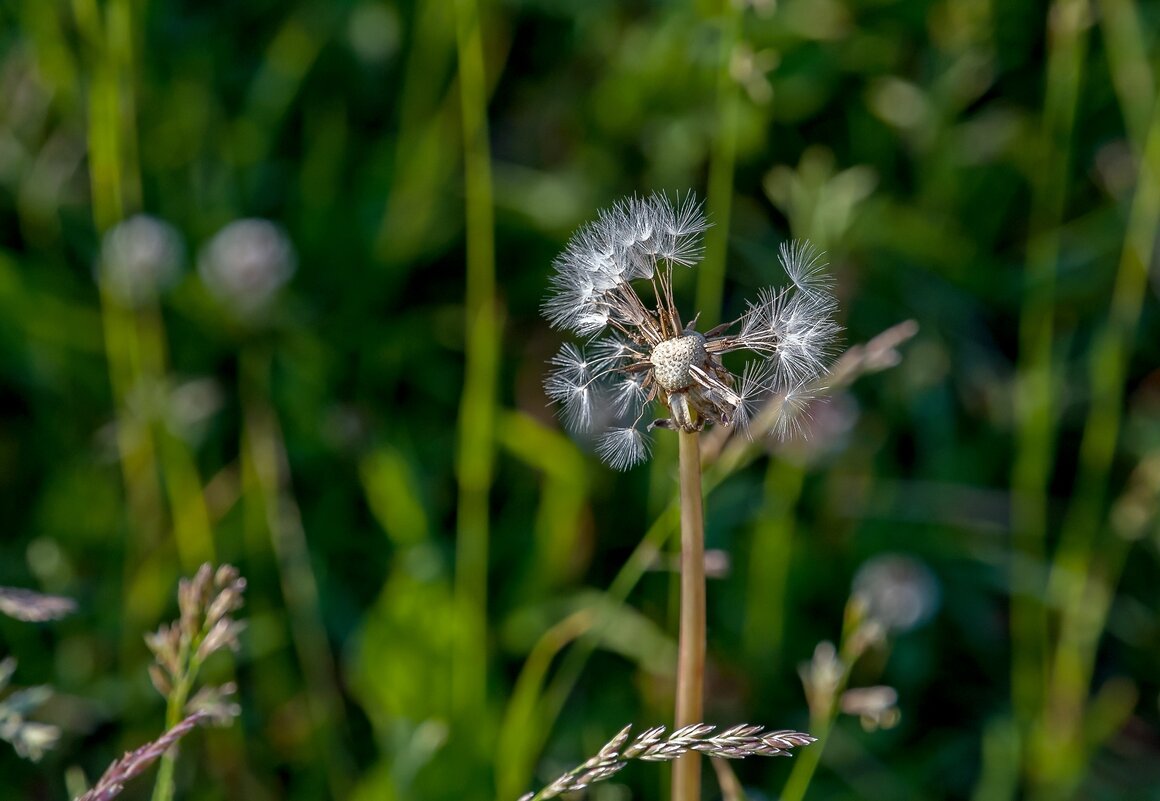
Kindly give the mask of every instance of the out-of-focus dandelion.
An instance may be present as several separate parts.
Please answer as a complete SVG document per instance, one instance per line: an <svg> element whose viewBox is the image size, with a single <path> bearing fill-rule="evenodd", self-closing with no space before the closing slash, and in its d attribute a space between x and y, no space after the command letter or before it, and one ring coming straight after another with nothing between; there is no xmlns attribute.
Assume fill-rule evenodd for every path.
<svg viewBox="0 0 1160 801"><path fill-rule="evenodd" d="M99 279L111 295L126 306L136 307L155 300L158 295L175 284L180 276L184 262L182 243L179 233L169 224L152 216L141 214L129 218L109 229L102 240L98 274Z"/></svg>
<svg viewBox="0 0 1160 801"><path fill-rule="evenodd" d="M692 194L673 202L663 195L622 200L576 233L555 263L552 291L542 310L552 325L591 338L586 348L566 342L552 360L545 386L548 395L559 407L566 426L577 433L599 433L595 450L608 465L623 471L645 460L650 455L649 431L656 427L698 432L708 423L749 429L755 411L771 401L780 400L780 413L756 434L788 435L800 424L801 414L814 392L810 385L824 373L839 327L832 318L837 305L823 258L807 243L783 245L778 256L791 284L762 290L739 318L701 333L695 329L696 316L685 325L672 297L673 266L692 267L701 258L701 235L709 226ZM723 354L747 350L752 357L738 376L724 365ZM646 420L651 403L658 400L668 410L668 417ZM633 285L651 288L647 304Z"/></svg>
<svg viewBox="0 0 1160 801"><path fill-rule="evenodd" d="M852 588L853 594L864 606L865 616L881 625L888 633L905 632L927 621L937 610L939 603L939 585L929 568L914 558L898 554L883 554L871 558L860 567L854 578Z"/></svg>
<svg viewBox="0 0 1160 801"><path fill-rule="evenodd" d="M228 224L211 239L199 257L198 271L208 290L220 301L242 317L249 317L266 309L280 288L290 280L296 268L296 257L292 244L280 228L265 219L243 219Z"/></svg>

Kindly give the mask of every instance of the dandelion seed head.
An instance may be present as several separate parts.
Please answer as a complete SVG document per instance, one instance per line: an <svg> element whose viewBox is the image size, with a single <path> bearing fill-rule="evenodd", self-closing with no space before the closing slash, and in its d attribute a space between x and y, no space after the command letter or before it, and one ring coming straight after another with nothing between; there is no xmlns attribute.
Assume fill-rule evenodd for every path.
<svg viewBox="0 0 1160 801"><path fill-rule="evenodd" d="M688 388L693 382L692 367L706 362L705 337L697 332L687 335L665 340L654 346L650 355L650 361L653 367L653 374L658 384L670 392Z"/></svg>
<svg viewBox="0 0 1160 801"><path fill-rule="evenodd" d="M701 233L709 226L694 195L690 193L673 201L663 195L628 198L599 213L594 221L578 229L556 260L543 313L554 328L569 330L589 340L585 348L566 343L551 363L544 389L570 430L596 434L596 453L613 468L626 469L649 457L647 431L655 427L696 431L708 424L739 426L749 433L759 418L762 432L786 437L800 427L813 386L826 371L832 342L839 329L832 319L836 308L823 258L807 243L783 246L779 256L791 284L779 289L763 289L739 319L703 334L683 323L672 293L674 267L693 267L702 255ZM734 351L747 351L750 357L739 377L724 366L722 355ZM645 415L654 399L669 416L648 420ZM776 414L761 411L768 405Z"/></svg>

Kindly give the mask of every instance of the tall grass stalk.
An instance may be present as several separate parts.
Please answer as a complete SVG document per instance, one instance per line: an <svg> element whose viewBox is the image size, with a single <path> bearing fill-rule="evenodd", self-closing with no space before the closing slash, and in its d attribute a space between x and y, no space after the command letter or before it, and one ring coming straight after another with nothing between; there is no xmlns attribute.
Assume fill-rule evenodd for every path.
<svg viewBox="0 0 1160 801"><path fill-rule="evenodd" d="M1133 128L1139 106L1147 104L1133 96L1121 94L1120 98L1133 151L1141 157L1141 168L1129 214L1108 316L1088 352L1088 376L1091 398L1081 443L1077 480L1063 528L1059 549L1053 564L1048 599L1055 605L1065 605L1089 561L1098 530L1107 493L1107 479L1119 433L1127 365L1141 312L1157 229L1158 202L1157 193L1157 118L1154 113L1150 125L1143 131ZM1142 70L1147 77L1147 63L1113 62L1118 85L1130 82L1128 75ZM1109 32L1108 51L1119 50L1124 31ZM1130 44L1123 49L1134 51Z"/></svg>
<svg viewBox="0 0 1160 801"><path fill-rule="evenodd" d="M178 657L180 664L188 666L188 670L180 679L167 698L165 722L166 731L174 730L182 721L185 716L185 709L195 680L201 668L201 659L191 652L188 643L183 645ZM159 765L152 796L152 801L172 801L175 790L175 781L174 777L177 755L176 747L170 746L160 757Z"/></svg>
<svg viewBox="0 0 1160 801"><path fill-rule="evenodd" d="M135 206L140 191L137 167L126 160L125 138L133 136L134 125L129 112L128 87L132 85L131 54L124 49L128 44L124 36L117 36L107 19L115 14L122 18L132 10L128 2L112 2L103 17L100 8L90 0L80 0L73 4L74 17L90 72L88 85L86 134L93 222L100 235L125 218L127 206ZM103 283L99 283L102 324L113 404L119 423L116 428L119 462L126 493L132 534L127 541L127 572L139 537L154 541L160 534L162 508L161 489L157 478L155 449L150 430L133 432L125 411L125 401L141 374L141 346L132 312L116 300ZM139 611L126 604L125 631L134 632L141 627Z"/></svg>
<svg viewBox="0 0 1160 801"><path fill-rule="evenodd" d="M737 143L737 132L741 88L731 75L731 62L739 41L744 4L733 0L722 0L721 28L717 68L716 104L718 124L712 141L708 169L707 212L714 225L706 232L704 260L699 268L696 293L696 308L702 312L705 322L716 322L721 312L728 236L730 228Z"/></svg>
<svg viewBox="0 0 1160 801"><path fill-rule="evenodd" d="M551 681L540 695L534 696L537 674L543 669L539 654L546 648L561 648L569 643L560 634L569 630L563 622L545 634L529 656L516 682L518 693L514 691L497 739L499 743L520 743L523 749L522 755L517 751L517 761L525 767L521 772L511 770L505 753L501 751L496 757L505 760L505 768L496 770L502 788L506 788L500 798L512 797L529 778L530 767L540 752L610 621L610 615L598 612L566 654ZM626 601L632 590L661 553L678 527L679 505L674 501L655 520L613 579L606 593L609 610Z"/></svg>
<svg viewBox="0 0 1160 801"><path fill-rule="evenodd" d="M309 549L299 507L291 491L287 450L277 415L270 402L270 355L257 344L242 352L240 362L242 401L244 419L243 448L251 473L245 488L252 523L263 522L268 533L289 618L292 641L305 678L307 707L314 736L320 746L332 797L346 798L351 788L354 768L341 739L345 718L337 671L322 617L318 584L310 560Z"/></svg>
<svg viewBox="0 0 1160 801"><path fill-rule="evenodd" d="M126 406L132 392L165 385L168 371L166 338L160 310L154 298L134 310L120 301L103 280L99 282L101 317L116 426L119 463L125 488L130 528L125 558L124 653L129 654L137 645L130 633L139 630L150 610L133 601L138 580L150 580L137 575L138 561L161 540L166 524L165 503L168 499L173 535L183 568L190 571L215 557L212 533L195 462L185 442L163 430L153 419L136 419ZM133 86L137 83L135 59L138 24L134 4L125 0L113 0L102 9L88 0L73 3L73 14L89 66L87 137L93 220L97 233L102 235L142 205Z"/></svg>
<svg viewBox="0 0 1160 801"><path fill-rule="evenodd" d="M702 720L706 638L706 594L704 560L704 533L699 432L680 430L679 434L680 514L681 542L680 565L680 608L674 728L679 729ZM674 761L672 772L672 801L698 801L700 794L701 761L699 753L691 752Z"/></svg>
<svg viewBox="0 0 1160 801"><path fill-rule="evenodd" d="M489 552L489 496L492 479L500 319L496 308L493 203L484 54L479 5L475 0L455 0L456 34L463 142L466 230L465 375L459 418L459 440L456 461L458 485L455 595L461 623L453 669L453 701L466 720L478 720L486 705L487 654L486 649L488 556Z"/></svg>
<svg viewBox="0 0 1160 801"><path fill-rule="evenodd" d="M851 636L850 615L848 606L846 624L838 656L841 670L829 692L822 698L810 697L810 732L816 739L813 748L807 749L798 755L778 801L802 801L816 772L839 712L839 700L848 685L852 668L858 657L851 649Z"/></svg>
<svg viewBox="0 0 1160 801"><path fill-rule="evenodd" d="M752 531L748 564L746 611L742 632L745 651L752 664L760 664L768 671L781 656L786 616L786 595L793 544L795 507L801 495L805 474L804 468L781 459L772 459L766 468L763 509Z"/></svg>
<svg viewBox="0 0 1160 801"><path fill-rule="evenodd" d="M1058 0L1049 11L1046 93L1042 123L1040 157L1032 176L1032 203L1023 300L1019 324L1019 357L1015 382L1016 448L1011 478L1013 545L1011 576L1012 701L1022 736L1026 738L1042 706L1047 679L1048 632L1042 573L1046 555L1048 485L1051 478L1057 411L1053 402L1057 380L1053 349L1056 270L1060 249L1059 227L1063 219L1075 118L1086 50L1087 5L1079 0Z"/></svg>
<svg viewBox="0 0 1160 801"><path fill-rule="evenodd" d="M1134 149L1140 156L1139 176L1131 205L1108 317L1092 343L1088 362L1091 399L1082 440L1075 492L1065 518L1060 544L1051 571L1047 597L1060 610L1059 639L1055 650L1045 713L1048 717L1037 753L1041 773L1052 775L1039 797L1048 798L1064 797L1074 789L1092 748L1099 746L1085 729L1087 699L1092 681L1097 648L1131 541L1115 535L1108 537L1104 514L1108 491L1108 476L1119 437L1127 369L1146 291L1148 267L1160 233L1160 103L1153 102L1152 116L1143 140L1132 123L1141 102L1132 95L1121 93L1121 102ZM1130 85L1130 73L1148 75L1146 62L1133 62L1123 57L1111 60L1117 86ZM1106 30L1110 51L1140 52L1129 43L1119 46L1126 31L1121 27Z"/></svg>

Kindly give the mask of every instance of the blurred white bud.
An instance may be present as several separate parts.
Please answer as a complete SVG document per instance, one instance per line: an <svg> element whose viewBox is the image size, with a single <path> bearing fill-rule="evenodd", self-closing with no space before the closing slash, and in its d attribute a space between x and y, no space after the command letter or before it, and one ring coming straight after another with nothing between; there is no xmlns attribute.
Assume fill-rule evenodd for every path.
<svg viewBox="0 0 1160 801"><path fill-rule="evenodd" d="M914 558L896 554L884 554L872 558L861 566L853 581L853 593L865 606L865 615L892 632L907 631L929 620L938 608L941 593L937 580L929 568Z"/></svg>
<svg viewBox="0 0 1160 801"><path fill-rule="evenodd" d="M898 692L892 687L881 685L847 690L840 698L840 708L843 713L859 717L861 724L866 731L873 731L877 729L888 729L896 726L900 718L900 712L897 706Z"/></svg>
<svg viewBox="0 0 1160 801"><path fill-rule="evenodd" d="M137 306L152 300L175 283L180 275L184 260L180 235L172 226L156 218L146 215L136 215L119 223L107 231L102 242L98 275L102 284L112 296L126 305Z"/></svg>
<svg viewBox="0 0 1160 801"><path fill-rule="evenodd" d="M289 281L296 268L296 257L291 243L279 227L268 221L259 219L243 219L231 223L216 234L203 251L199 259L199 274L210 292L222 302L241 315L246 316L262 311L270 302L281 287Z"/></svg>
<svg viewBox="0 0 1160 801"><path fill-rule="evenodd" d="M836 700L837 691L845 671L845 666L839 658L835 647L830 641L822 641L816 645L811 661L799 663L799 671L812 717L822 717L828 715Z"/></svg>

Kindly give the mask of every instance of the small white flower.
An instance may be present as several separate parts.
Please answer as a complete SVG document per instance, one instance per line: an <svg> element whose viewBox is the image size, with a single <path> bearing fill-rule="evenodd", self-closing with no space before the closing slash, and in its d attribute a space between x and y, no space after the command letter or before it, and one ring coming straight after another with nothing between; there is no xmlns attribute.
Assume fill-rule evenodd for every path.
<svg viewBox="0 0 1160 801"><path fill-rule="evenodd" d="M750 429L758 409L780 399L780 412L758 433L788 436L801 424L803 410L811 397L810 387L825 371L839 326L833 320L836 302L823 258L807 243L781 246L778 257L791 283L784 288L762 290L740 318L702 333L683 323L672 296L673 266L693 267L702 255L701 236L708 226L692 193L674 203L662 195L622 200L576 233L554 263L550 294L542 309L551 325L590 338L587 350L568 342L552 360L545 386L548 397L559 405L566 427L578 433L606 432L597 439L597 454L614 469L626 469L648 458L650 445L647 432L656 427L698 431L708 422ZM753 357L743 368L739 379L722 364L722 354L747 350ZM658 399L671 416L645 422L646 411ZM648 304L633 285L645 287Z"/></svg>

